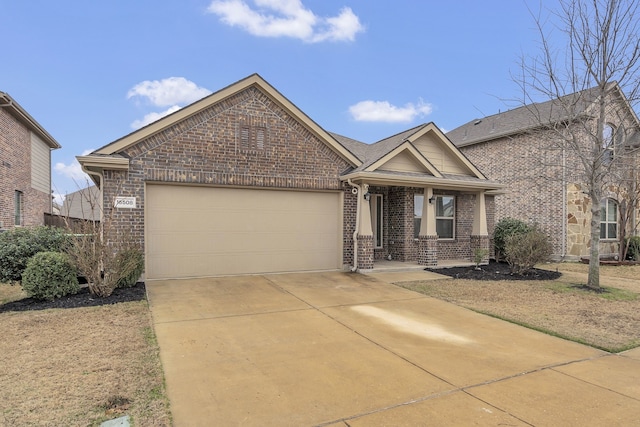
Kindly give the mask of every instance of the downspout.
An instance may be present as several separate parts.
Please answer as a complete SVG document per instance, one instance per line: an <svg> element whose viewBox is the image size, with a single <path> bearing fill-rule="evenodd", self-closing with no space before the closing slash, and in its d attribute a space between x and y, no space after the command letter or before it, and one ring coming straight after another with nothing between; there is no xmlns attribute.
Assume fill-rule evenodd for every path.
<svg viewBox="0 0 640 427"><path fill-rule="evenodd" d="M99 200L101 205L98 207L100 211L100 220L102 225L104 218L103 219L104 212L103 188L102 187L104 179L102 173L90 170L85 167L85 165L81 165L81 170L91 176L97 177L98 184L97 182L96 184L99 190L99 196L100 194Z"/></svg>
<svg viewBox="0 0 640 427"><path fill-rule="evenodd" d="M359 185L355 184L348 178L347 183L354 188L355 193L357 202L356 205L356 218L355 229L353 235L354 250L353 261L353 266L350 271L354 272L357 271L358 259L358 246L357 237L359 229L359 221L361 205L361 201L359 196L361 192L361 189Z"/></svg>

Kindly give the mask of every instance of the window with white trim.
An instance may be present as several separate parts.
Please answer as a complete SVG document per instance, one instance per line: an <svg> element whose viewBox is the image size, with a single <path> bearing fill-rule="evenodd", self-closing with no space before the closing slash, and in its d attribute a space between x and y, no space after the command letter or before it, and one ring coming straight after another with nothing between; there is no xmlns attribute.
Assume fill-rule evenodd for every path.
<svg viewBox="0 0 640 427"><path fill-rule="evenodd" d="M615 128L609 124L605 124L603 131L603 138L602 145L603 151L602 158L602 162L605 166L612 162L614 156L616 133Z"/></svg>
<svg viewBox="0 0 640 427"><path fill-rule="evenodd" d="M436 232L439 239L450 240L455 239L455 196L440 195L438 196L433 196L433 200L431 203L436 203ZM423 210L424 196L417 193L414 197L414 238L418 238L421 225Z"/></svg>
<svg viewBox="0 0 640 427"><path fill-rule="evenodd" d="M23 222L23 192L16 190L14 193L14 225L19 226L24 225Z"/></svg>
<svg viewBox="0 0 640 427"><path fill-rule="evenodd" d="M424 196L421 194L414 194L414 221L413 219L414 226L414 238L418 238L420 232L421 224L423 209Z"/></svg>
<svg viewBox="0 0 640 427"><path fill-rule="evenodd" d="M383 195L379 194L371 194L370 202L371 220L372 230L373 232L374 248L382 248L383 246Z"/></svg>
<svg viewBox="0 0 640 427"><path fill-rule="evenodd" d="M616 201L612 199L604 199L601 204L600 233L600 239L609 240L617 239L618 223L618 205Z"/></svg>
<svg viewBox="0 0 640 427"><path fill-rule="evenodd" d="M442 196L435 196L436 212L436 232L439 239L447 239L451 240L455 238L455 197L444 195Z"/></svg>

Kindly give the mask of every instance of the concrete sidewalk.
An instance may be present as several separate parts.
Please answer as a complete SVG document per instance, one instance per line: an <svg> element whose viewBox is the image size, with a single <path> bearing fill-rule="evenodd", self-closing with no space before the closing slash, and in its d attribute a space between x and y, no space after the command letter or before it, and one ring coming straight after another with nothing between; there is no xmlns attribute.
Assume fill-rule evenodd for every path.
<svg viewBox="0 0 640 427"><path fill-rule="evenodd" d="M640 425L640 349L614 355L523 328L391 285L386 281L399 281L398 277L330 272L148 282L147 288L175 426L243 425L268 426L486 425L589 426Z"/></svg>

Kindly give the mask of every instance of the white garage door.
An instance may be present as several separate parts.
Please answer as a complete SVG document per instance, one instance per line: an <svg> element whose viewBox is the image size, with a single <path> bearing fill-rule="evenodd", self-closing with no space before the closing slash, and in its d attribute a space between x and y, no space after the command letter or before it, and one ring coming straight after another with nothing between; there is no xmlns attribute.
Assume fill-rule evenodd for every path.
<svg viewBox="0 0 640 427"><path fill-rule="evenodd" d="M200 277L223 275L341 269L341 206L340 193L218 188L160 185L150 185L146 189L145 223L146 227L146 277L150 279Z"/></svg>

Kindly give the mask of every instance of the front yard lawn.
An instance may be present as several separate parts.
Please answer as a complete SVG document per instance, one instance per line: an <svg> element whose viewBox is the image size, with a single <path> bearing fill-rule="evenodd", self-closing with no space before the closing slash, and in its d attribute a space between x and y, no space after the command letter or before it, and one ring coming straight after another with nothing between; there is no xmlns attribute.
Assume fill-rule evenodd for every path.
<svg viewBox="0 0 640 427"><path fill-rule="evenodd" d="M170 426L171 421L157 345L146 300L142 300L95 307L22 311L8 311L0 313L0 329L3 335L0 344L0 425L13 426L95 426L106 420L129 414L134 426ZM24 298L19 286L0 284L0 305Z"/></svg>
<svg viewBox="0 0 640 427"><path fill-rule="evenodd" d="M403 287L489 315L564 338L587 344L611 352L620 352L640 345L640 266L602 266L601 271L601 284L606 288L604 293L596 293L582 289L580 285L586 283L588 265L573 263L558 263L538 266L543 269L564 273L558 280L517 280L495 281L454 279L401 283Z"/></svg>

